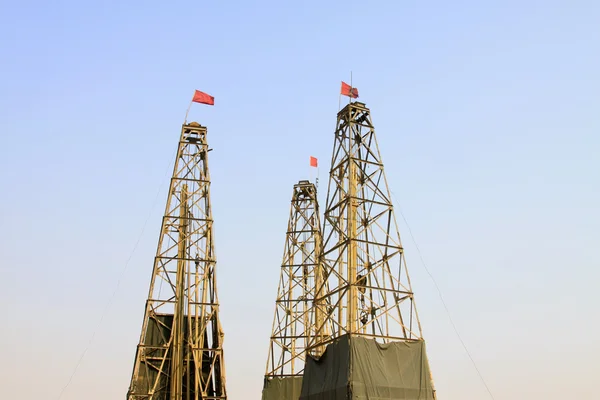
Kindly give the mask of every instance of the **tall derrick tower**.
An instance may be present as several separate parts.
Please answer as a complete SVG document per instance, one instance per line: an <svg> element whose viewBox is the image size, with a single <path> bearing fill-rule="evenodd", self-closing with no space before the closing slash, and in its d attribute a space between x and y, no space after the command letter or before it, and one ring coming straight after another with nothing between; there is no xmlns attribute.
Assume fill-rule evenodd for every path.
<svg viewBox="0 0 600 400"><path fill-rule="evenodd" d="M222 345L223 333L220 323L216 284L216 259L213 240L213 223L210 199L210 179L208 161L207 129L196 122L183 125L163 219L139 343L136 354L130 387L127 396L128 400L173 400L226 399L224 362Z"/></svg>
<svg viewBox="0 0 600 400"><path fill-rule="evenodd" d="M314 306L323 305L326 321L331 327L331 335L319 330L312 338L308 350L329 344L321 360L307 360L301 399L342 398L434 399L434 394L419 321L388 187L369 109L364 103L351 102L338 113L323 229L324 250L321 261L326 277L322 283L329 286L327 290L316 289L324 295ZM328 376L344 376L332 380ZM335 375L341 370L346 372Z"/></svg>
<svg viewBox="0 0 600 400"><path fill-rule="evenodd" d="M421 339L421 331L392 203L369 109L363 103L352 102L338 113L328 192L324 217L324 248L323 261L327 267L330 289L326 296L332 306L328 314L333 328L332 338L347 334L358 334L362 336L376 338L383 342L405 339Z"/></svg>
<svg viewBox="0 0 600 400"><path fill-rule="evenodd" d="M294 185L279 284L275 308L275 312L266 368L263 395L263 400L278 399L290 399L297 400L300 394L301 384L309 339L315 336L317 328L327 336L328 330L324 325L324 315L319 308L313 308L314 299L323 295L316 292L317 288L324 288L322 272L319 263L322 247L322 243L316 186L308 181L301 181ZM312 355L319 355L320 348L316 347L311 350Z"/></svg>

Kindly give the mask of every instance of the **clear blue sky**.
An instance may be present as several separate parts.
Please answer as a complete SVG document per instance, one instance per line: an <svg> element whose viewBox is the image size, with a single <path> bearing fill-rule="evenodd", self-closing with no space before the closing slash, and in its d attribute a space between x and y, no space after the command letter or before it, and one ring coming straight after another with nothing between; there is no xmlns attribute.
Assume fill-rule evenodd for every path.
<svg viewBox="0 0 600 400"><path fill-rule="evenodd" d="M442 290L461 334L497 399L591 399L597 396L599 342L600 218L600 2L592 0L417 1L95 2L4 1L0 3L0 300L5 311L0 328L0 384L3 398L56 399L85 349L147 219L147 226L107 313L63 400L124 398L128 386L165 198L166 172L170 167L184 114L194 88L215 95L216 107L194 105L189 118L209 126L213 199L228 388L231 399L260 398L292 184L309 175L308 155L317 156L325 167L331 153L340 82L351 74L373 116L390 186L411 227L428 266ZM480 400L488 397L457 338L402 219L398 216L439 397L445 400ZM321 167L322 188L328 179Z"/></svg>

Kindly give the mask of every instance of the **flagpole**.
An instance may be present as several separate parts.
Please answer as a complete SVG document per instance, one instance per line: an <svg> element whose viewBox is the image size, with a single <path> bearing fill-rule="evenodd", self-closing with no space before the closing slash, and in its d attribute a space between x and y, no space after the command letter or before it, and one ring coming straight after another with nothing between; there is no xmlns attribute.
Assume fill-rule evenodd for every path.
<svg viewBox="0 0 600 400"><path fill-rule="evenodd" d="M353 88L352 77L352 71L351 72L350 70L351 76L350 82L351 80L350 88L349 105L352 101L352 97L354 86Z"/></svg>
<svg viewBox="0 0 600 400"><path fill-rule="evenodd" d="M185 117L184 124L187 125L187 122L188 114L191 108L192 102L193 104L193 98L192 101L191 100L187 109Z"/></svg>
<svg viewBox="0 0 600 400"><path fill-rule="evenodd" d="M317 163L317 175L315 181L316 188L317 190L317 194L318 192L319 176L319 168Z"/></svg>

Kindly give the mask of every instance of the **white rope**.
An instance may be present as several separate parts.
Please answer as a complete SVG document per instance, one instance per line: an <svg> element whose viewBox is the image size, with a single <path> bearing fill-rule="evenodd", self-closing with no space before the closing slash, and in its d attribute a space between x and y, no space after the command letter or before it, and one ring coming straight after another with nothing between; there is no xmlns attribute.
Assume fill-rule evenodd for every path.
<svg viewBox="0 0 600 400"><path fill-rule="evenodd" d="M440 299L444 307L446 313L456 335L469 358L479 377L486 389L491 399L495 400L495 399L491 391L471 354L461 336L451 315L448 307L444 299L441 291L434 277L428 268L425 262L419 247L415 239L411 229L399 205L397 208L408 229L408 231L414 244L422 264L425 270L434 284ZM394 193L390 191L395 201L396 197ZM398 204L397 200L395 204Z"/></svg>
<svg viewBox="0 0 600 400"><path fill-rule="evenodd" d="M97 332L101 326L104 319L120 286L122 279L137 248L145 231L148 222L157 203L158 198L171 165L170 160L158 190L140 233L130 254L120 274L115 287L106 304L99 321L93 332L87 345L78 360L71 375L70 376L66 384L61 390L56 400L60 400L66 390L70 385L84 358L91 346ZM172 155L170 159L174 159Z"/></svg>

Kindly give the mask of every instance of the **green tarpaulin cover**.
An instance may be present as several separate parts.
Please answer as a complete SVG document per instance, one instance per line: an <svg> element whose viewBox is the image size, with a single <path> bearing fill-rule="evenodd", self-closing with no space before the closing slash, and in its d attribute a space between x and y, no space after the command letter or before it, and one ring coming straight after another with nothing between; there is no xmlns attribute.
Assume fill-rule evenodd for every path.
<svg viewBox="0 0 600 400"><path fill-rule="evenodd" d="M300 400L434 400L435 396L426 355L425 345L424 341L404 341L381 344L372 339L345 335L329 345L319 360L307 357L302 384Z"/></svg>
<svg viewBox="0 0 600 400"><path fill-rule="evenodd" d="M293 376L291 377L278 377L267 380L263 389L262 396L262 400L299 400L302 383L302 376Z"/></svg>

